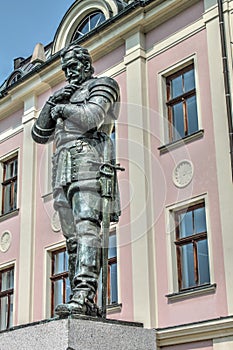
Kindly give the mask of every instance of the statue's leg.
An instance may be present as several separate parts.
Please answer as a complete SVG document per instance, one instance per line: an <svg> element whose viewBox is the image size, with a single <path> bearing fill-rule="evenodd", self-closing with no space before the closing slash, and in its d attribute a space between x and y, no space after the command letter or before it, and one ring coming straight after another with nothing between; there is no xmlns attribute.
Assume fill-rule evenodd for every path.
<svg viewBox="0 0 233 350"><path fill-rule="evenodd" d="M71 208L63 207L61 207L61 206L57 208L63 234L66 239L66 243L68 256L68 270L71 289L71 296L69 297L72 297L74 288L74 281L75 271L77 256L77 238L73 217L73 213Z"/></svg>
<svg viewBox="0 0 233 350"><path fill-rule="evenodd" d="M88 310L98 310L94 302L94 298L96 294L101 265L101 249L100 226L100 208L101 198L98 192L85 190L74 193L72 200L73 214L75 222L78 241L78 255L74 280L74 294L71 301L82 306L82 313L88 313Z"/></svg>

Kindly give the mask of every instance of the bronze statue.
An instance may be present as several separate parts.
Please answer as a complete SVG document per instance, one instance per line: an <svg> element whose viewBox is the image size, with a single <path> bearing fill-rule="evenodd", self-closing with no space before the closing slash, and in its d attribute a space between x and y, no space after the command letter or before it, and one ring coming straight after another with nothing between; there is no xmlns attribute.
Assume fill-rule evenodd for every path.
<svg viewBox="0 0 233 350"><path fill-rule="evenodd" d="M61 58L62 68L68 81L68 85L54 93L45 104L32 129L32 138L39 143L45 143L53 139L56 146L56 150L53 157L53 176L52 183L53 187L54 207L58 212L63 233L66 239L67 250L69 257L69 277L72 291L70 299L67 303L58 305L55 311L58 315L80 314L99 315L99 311L94 300L96 294L99 275L103 260L101 249L103 242L102 231L107 231L110 222L117 222L120 214L119 195L116 178L116 167L113 147L110 136L114 126L114 122L118 117L119 88L116 81L108 77L97 78L93 76L94 71L88 50L77 45L73 44L61 52Z"/></svg>

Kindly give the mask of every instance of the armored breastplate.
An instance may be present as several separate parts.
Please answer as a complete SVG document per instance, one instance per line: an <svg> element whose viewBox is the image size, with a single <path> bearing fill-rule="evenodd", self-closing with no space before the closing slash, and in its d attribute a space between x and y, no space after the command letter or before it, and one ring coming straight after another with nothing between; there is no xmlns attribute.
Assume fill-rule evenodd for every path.
<svg viewBox="0 0 233 350"><path fill-rule="evenodd" d="M61 119L57 121L57 123L55 131L55 141L57 146L58 146L67 142L78 139L78 138L83 136L82 132L77 128L77 124L76 124L72 121L68 119L63 120ZM68 104L72 104L79 105L85 104L89 97L89 91L88 87L93 80L92 78L81 85L74 93L71 97L68 103Z"/></svg>
<svg viewBox="0 0 233 350"><path fill-rule="evenodd" d="M89 96L89 86L93 81L95 79L90 79L82 84L74 93L71 97L70 99L70 103L75 104L81 104L88 100Z"/></svg>

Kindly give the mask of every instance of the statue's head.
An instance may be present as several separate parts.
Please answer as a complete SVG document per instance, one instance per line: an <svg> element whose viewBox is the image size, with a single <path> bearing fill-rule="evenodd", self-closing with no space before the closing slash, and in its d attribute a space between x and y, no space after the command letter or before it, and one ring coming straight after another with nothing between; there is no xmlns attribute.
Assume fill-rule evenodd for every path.
<svg viewBox="0 0 233 350"><path fill-rule="evenodd" d="M88 50L76 44L73 44L61 51L61 58L62 68L65 74L67 81L72 84L80 84L90 78L94 72L94 69L92 65L92 60Z"/></svg>

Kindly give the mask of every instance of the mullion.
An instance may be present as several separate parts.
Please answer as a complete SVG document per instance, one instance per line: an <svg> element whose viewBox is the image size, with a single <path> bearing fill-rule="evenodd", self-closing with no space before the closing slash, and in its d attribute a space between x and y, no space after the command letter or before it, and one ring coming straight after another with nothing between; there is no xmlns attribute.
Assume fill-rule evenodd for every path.
<svg viewBox="0 0 233 350"><path fill-rule="evenodd" d="M189 91L184 93L183 94L171 99L167 100L166 105L168 106L172 106L178 103L183 101L184 99L186 100L188 98L196 95L196 89L193 89Z"/></svg>

